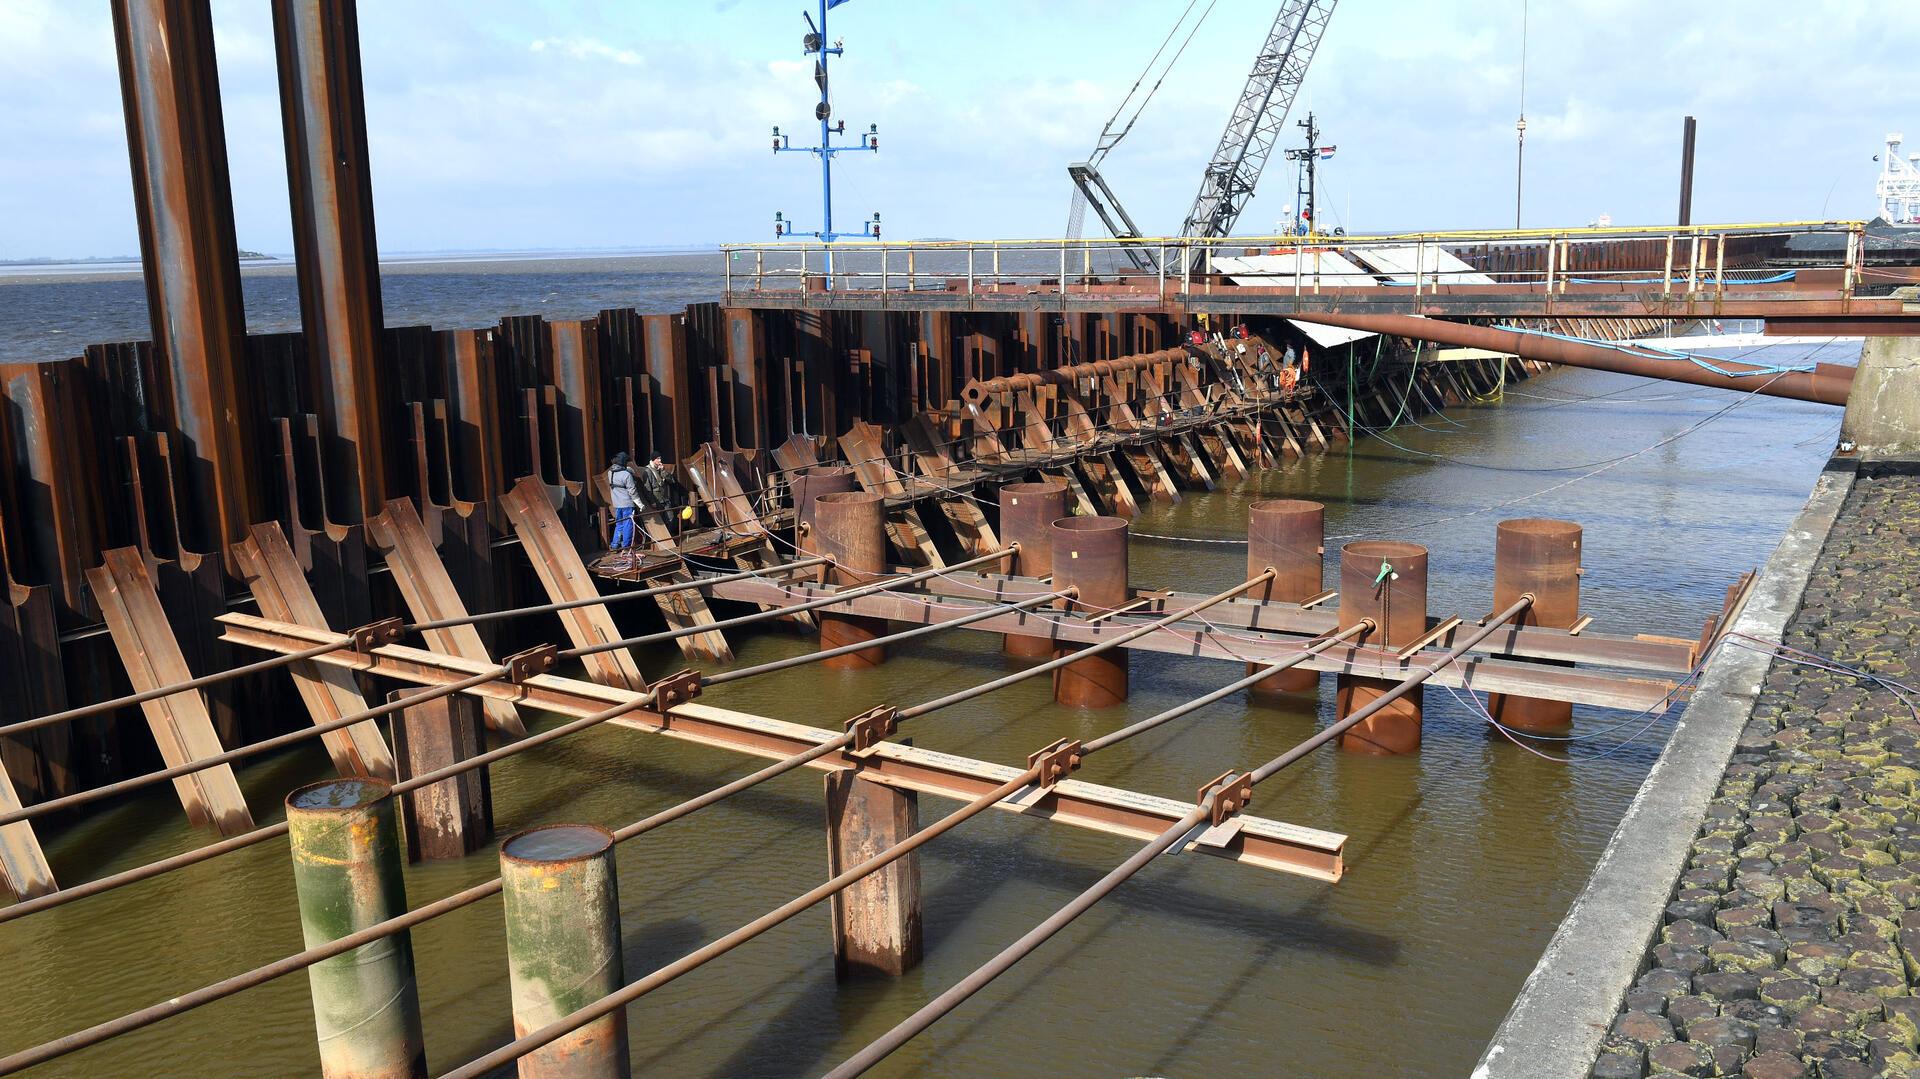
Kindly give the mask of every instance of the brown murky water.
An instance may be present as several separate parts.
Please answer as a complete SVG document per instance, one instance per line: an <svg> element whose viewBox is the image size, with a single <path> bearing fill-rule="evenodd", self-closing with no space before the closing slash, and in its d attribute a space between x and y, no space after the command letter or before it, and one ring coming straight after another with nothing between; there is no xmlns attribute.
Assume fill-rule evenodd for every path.
<svg viewBox="0 0 1920 1079"><path fill-rule="evenodd" d="M1581 708L1573 764L1547 760L1495 739L1444 690L1430 690L1423 752L1395 760L1321 752L1259 790L1257 814L1349 834L1349 876L1334 887L1192 855L1164 858L874 1074L955 1076L1462 1075L1470 1068L1661 746L1669 724ZM1688 435L1573 483L1566 482L1690 428L1736 400L1730 395L1568 370L1512 388L1503 405L1456 409L1370 442L1146 515L1137 530L1202 538L1242 534L1247 503L1263 496L1326 500L1331 535L1409 538L1432 546L1431 609L1473 615L1486 611L1494 523L1503 516L1561 516L1586 523L1585 606L1599 628L1693 636L1734 575L1765 560L1832 443L1833 409L1753 400ZM927 962L903 979L835 983L824 906L641 1001L630 1013L635 1071L652 1075L803 1076L826 1070L973 968L1136 849L1129 842L997 813L971 821L923 855ZM0 928L0 1049L28 1046L300 949L286 848L282 840ZM752 918L825 877L821 778L813 771L788 776L626 845L619 852L627 975L633 978ZM499 834L557 820L621 825L749 771L754 761L620 729L600 729L506 762L492 773ZM296 975L39 1069L46 1075L302 1075L317 1068L305 977ZM1130 704L1101 714L1054 709L1042 679L915 721L916 744L1012 763L1061 734L1094 735L1202 693L1236 671L1219 662L1136 654ZM1006 671L991 635L959 631L903 645L881 670L843 675L812 667L712 690L708 702L831 726L877 702L914 703ZM1093 757L1081 778L1179 798L1224 768L1262 763L1327 722L1330 708L1251 706L1236 698ZM509 1039L511 1029L498 900L485 901L414 932L430 1062L438 1073ZM161 792L86 820L50 844L59 877L77 882L202 843ZM1134 582L1208 591L1241 580L1241 547L1136 539ZM317 747L247 769L242 780L262 822L288 789L324 773ZM463 862L409 868L406 889L416 906L493 874L492 848ZM786 629L735 637L744 662L767 660L812 646ZM649 670L666 671L678 655L644 655ZM954 806L923 798L923 821Z"/></svg>

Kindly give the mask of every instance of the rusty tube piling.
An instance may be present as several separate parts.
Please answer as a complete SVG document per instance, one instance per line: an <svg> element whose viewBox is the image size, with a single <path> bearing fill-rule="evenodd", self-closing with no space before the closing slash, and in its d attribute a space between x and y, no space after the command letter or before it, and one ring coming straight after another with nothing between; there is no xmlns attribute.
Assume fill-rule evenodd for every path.
<svg viewBox="0 0 1920 1079"><path fill-rule="evenodd" d="M407 912L398 821L392 789L383 781L365 777L351 777L312 784L294 790L286 798L287 821L304 942L311 949ZM349 952L314 963L308 970L323 1075L330 1079L407 1078L427 1076L424 1043L409 932L403 931L367 943Z"/></svg>
<svg viewBox="0 0 1920 1079"><path fill-rule="evenodd" d="M1050 526L1052 565L1056 587L1078 589L1068 609L1097 615L1116 610L1128 603L1128 524L1118 517L1072 517L1055 520ZM1110 649L1085 656L1058 669L1055 674L1055 699L1059 704L1077 708L1104 708L1125 702L1128 694L1128 652L1123 649ZM1063 658L1086 649L1084 645L1059 645L1055 656Z"/></svg>
<svg viewBox="0 0 1920 1079"><path fill-rule="evenodd" d="M814 526L816 517L815 501L820 495L853 492L856 488L854 469L844 466L809 466L794 473L789 480L791 496L795 512L796 546L804 547L808 535Z"/></svg>
<svg viewBox="0 0 1920 1079"><path fill-rule="evenodd" d="M526 830L505 840L500 850L508 962L516 1037L542 1027L614 991L624 984L619 903L612 834L596 825L560 824ZM577 1077L584 1079L624 1079L629 1075L627 1025L624 1010L615 1010L529 1053L517 1063L521 1079Z"/></svg>
<svg viewBox="0 0 1920 1079"><path fill-rule="evenodd" d="M886 540L883 496L871 492L845 491L819 495L813 499L815 518L804 550L834 559L830 579L835 585L845 587L863 584L886 572ZM819 644L821 651L831 651L886 635L885 620L825 610L819 617ZM878 666L887 658L884 644L839 655L823 661L827 669L858 670Z"/></svg>
<svg viewBox="0 0 1920 1079"><path fill-rule="evenodd" d="M1053 573L1051 527L1054 522L1068 516L1068 489L1062 481L1005 484L999 491L1000 537L1006 544L1018 544L1019 550L1008 571L1017 576L1040 578ZM1050 657L1054 652L1053 642L1047 637L1025 634L1003 634L1003 653L1017 658L1034 659Z"/></svg>
<svg viewBox="0 0 1920 1079"><path fill-rule="evenodd" d="M1342 550L1339 626L1344 630L1370 618L1377 628L1359 637L1363 646L1388 651L1411 644L1426 632L1428 551L1424 546L1396 541L1363 540L1347 543ZM1369 719L1351 728L1341 739L1342 750L1375 755L1396 755L1415 751L1420 745L1423 709L1419 686L1393 697L1387 705L1372 710L1368 707L1394 687L1396 681L1341 673L1337 679L1336 715L1340 720L1365 710Z"/></svg>
<svg viewBox="0 0 1920 1079"><path fill-rule="evenodd" d="M1579 619L1582 526L1574 522L1546 519L1514 519L1500 522L1497 527L1494 578L1494 607L1514 602L1522 593L1533 593L1535 600L1518 624L1561 629L1571 628ZM1564 733L1572 727L1572 705L1568 702L1494 694L1488 696L1488 712L1498 724L1531 733Z"/></svg>
<svg viewBox="0 0 1920 1079"><path fill-rule="evenodd" d="M1320 503L1301 500L1281 499L1257 501L1249 508L1247 564L1249 578L1269 567L1277 571L1266 587L1249 595L1256 600L1301 603L1322 592L1325 507ZM1253 684L1249 692L1256 696L1309 693L1319 688L1319 673L1295 667ZM1262 664L1248 663L1249 674Z"/></svg>

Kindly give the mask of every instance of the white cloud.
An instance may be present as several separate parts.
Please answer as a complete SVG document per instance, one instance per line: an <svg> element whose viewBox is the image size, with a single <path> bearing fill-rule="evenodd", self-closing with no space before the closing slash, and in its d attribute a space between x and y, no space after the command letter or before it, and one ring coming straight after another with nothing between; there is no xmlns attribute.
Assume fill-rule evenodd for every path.
<svg viewBox="0 0 1920 1079"><path fill-rule="evenodd" d="M544 38L534 40L529 46L530 52L539 53L551 51L576 60L601 59L625 66L639 66L642 62L641 54L629 48L619 48L590 37Z"/></svg>
<svg viewBox="0 0 1920 1079"><path fill-rule="evenodd" d="M762 235L772 211L815 205L818 173L806 158L768 153L768 129L807 132L813 108L812 62L797 55L800 19L760 4L676 4L674 19L629 0L530 5L517 0L416 0L360 6L364 76L380 239L387 249L686 242ZM1669 0L1569 0L1532 4L1527 67L1528 223L1585 222L1604 209L1622 221L1654 221L1673 213L1680 116L1692 112L1702 123L1696 218L1737 219L1814 214L1831 187L1835 214L1866 210L1880 134L1919 125L1909 70L1920 36L1876 6L1841 0L1759 0L1678 6ZM834 179L843 214L883 212L897 235L1043 234L1059 230L1069 195L1065 164L1084 156L1176 12L1152 0L958 0L948 5L866 4L837 8L831 30L850 50L833 61L835 114L852 132L879 125L882 153L843 157ZM1340 6L1293 113L1313 110L1339 154L1320 175L1333 209L1353 228L1480 226L1510 222L1520 51L1518 0L1373 0ZM51 0L0 0L0 256L131 252L136 245L110 22L105 6ZM1185 211L1274 9L1271 0L1223 0L1105 171L1127 206L1149 231L1171 229ZM254 0L215 0L215 22L240 242L279 251L290 245L269 7ZM1275 156L1245 222L1264 229L1294 197L1292 171Z"/></svg>

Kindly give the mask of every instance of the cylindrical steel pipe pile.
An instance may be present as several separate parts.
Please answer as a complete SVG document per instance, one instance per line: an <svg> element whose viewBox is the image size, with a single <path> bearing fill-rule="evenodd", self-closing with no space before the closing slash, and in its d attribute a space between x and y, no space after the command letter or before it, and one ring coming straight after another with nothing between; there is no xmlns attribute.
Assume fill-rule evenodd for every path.
<svg viewBox="0 0 1920 1079"><path fill-rule="evenodd" d="M1313 501L1280 499L1259 501L1250 506L1246 565L1249 577L1269 567L1277 572L1264 590L1256 592L1249 598L1300 604L1322 592L1325 506ZM1254 684L1251 691L1257 695L1313 692L1319 686L1319 672L1296 667ZM1261 664L1248 663L1249 673Z"/></svg>
<svg viewBox="0 0 1920 1079"><path fill-rule="evenodd" d="M304 940L308 948L321 946L407 912L396 802L388 785L372 778L352 777L312 784L295 790L286 798L287 820ZM323 1076L335 1079L426 1075L425 1047L409 932L401 931L308 966Z"/></svg>
<svg viewBox="0 0 1920 1079"><path fill-rule="evenodd" d="M813 501L815 525L805 538L805 551L834 559L830 582L843 588L865 584L886 573L886 539L883 496L868 492L844 491L819 495ZM885 620L828 610L819 614L819 646L824 651L879 638L887 632ZM853 670L878 666L887 658L884 645L837 656L825 662L830 669Z"/></svg>
<svg viewBox="0 0 1920 1079"><path fill-rule="evenodd" d="M505 840L500 847L508 965L516 1034L538 1029L624 985L620 914L613 834L595 825L560 824L529 829ZM521 1079L624 1079L629 1073L626 1015L616 1010L526 1055L517 1064Z"/></svg>
<svg viewBox="0 0 1920 1079"><path fill-rule="evenodd" d="M1019 545L1019 552L1008 568L1013 575L1032 578L1046 577L1053 573L1051 528L1054 522L1068 516L1068 488L1060 480L1034 483L1013 483L1002 487L999 492L1000 523L999 532L1003 543ZM1053 655L1054 646L1049 636L1009 633L1003 636L1003 649L1006 654L1021 658L1043 658Z"/></svg>
<svg viewBox="0 0 1920 1079"><path fill-rule="evenodd" d="M1568 630L1579 620L1581 554L1583 531L1578 523L1548 519L1518 519L1499 522L1497 527L1494 582L1494 607L1510 604L1524 593L1531 593L1536 599L1518 624ZM1565 733L1572 725L1572 703L1491 693L1488 698L1488 712L1499 724L1532 733Z"/></svg>
<svg viewBox="0 0 1920 1079"><path fill-rule="evenodd" d="M852 492L856 487L854 469L844 466L810 466L799 470L790 477L790 489L794 510L798 545L804 547L806 537L813 527L816 516L815 500L822 495Z"/></svg>
<svg viewBox="0 0 1920 1079"><path fill-rule="evenodd" d="M1427 549L1419 545L1396 541L1365 540L1347 543L1342 550L1339 626L1344 629L1370 618L1378 628L1360 637L1361 644L1382 653L1411 644L1427 631ZM1415 688L1384 708L1368 710L1369 720L1352 728L1341 740L1343 750L1386 756L1411 752L1419 747L1423 715L1420 689ZM1337 677L1336 715L1342 719L1366 709L1396 684L1393 680L1342 674Z"/></svg>
<svg viewBox="0 0 1920 1079"><path fill-rule="evenodd" d="M1054 580L1058 587L1078 589L1078 595L1069 608L1096 616L1114 611L1128 603L1128 522L1118 517L1069 517L1056 520L1050 526ZM1128 692L1128 652L1121 648L1091 654L1059 669L1055 677L1055 700L1068 707L1101 708L1125 702ZM1057 654L1062 657L1084 650L1085 645L1059 644Z"/></svg>

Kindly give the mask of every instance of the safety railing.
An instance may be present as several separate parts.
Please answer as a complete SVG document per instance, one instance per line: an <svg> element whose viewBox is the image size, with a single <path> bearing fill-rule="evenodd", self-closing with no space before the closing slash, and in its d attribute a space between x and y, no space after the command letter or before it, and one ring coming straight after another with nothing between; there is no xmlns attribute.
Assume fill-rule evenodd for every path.
<svg viewBox="0 0 1920 1079"><path fill-rule="evenodd" d="M755 293L813 293L826 303L833 293L1081 294L1155 295L1163 301L1219 291L1314 294L1331 289L1406 289L1414 296L1467 289L1524 289L1558 295L1585 287L1716 297L1729 288L1791 284L1805 270L1839 270L1838 277L1822 283L1850 296L1858 283L1865 253L1864 222L1809 221L1654 227L1597 227L1555 230L1472 230L1366 235L1280 235L1206 239L1179 237L958 240L899 240L827 244L797 240L722 245L728 303L749 302Z"/></svg>

